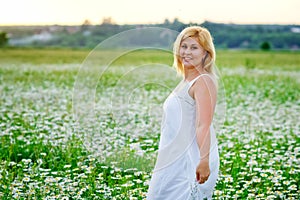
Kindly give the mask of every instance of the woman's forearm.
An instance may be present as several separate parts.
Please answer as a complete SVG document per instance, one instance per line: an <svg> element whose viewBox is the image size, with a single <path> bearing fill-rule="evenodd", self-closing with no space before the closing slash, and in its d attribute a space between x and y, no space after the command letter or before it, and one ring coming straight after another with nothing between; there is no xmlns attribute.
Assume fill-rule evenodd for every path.
<svg viewBox="0 0 300 200"><path fill-rule="evenodd" d="M197 127L196 130L197 143L200 151L200 160L209 160L210 146L210 127L205 126L207 127L201 126L203 127L199 126L201 127Z"/></svg>

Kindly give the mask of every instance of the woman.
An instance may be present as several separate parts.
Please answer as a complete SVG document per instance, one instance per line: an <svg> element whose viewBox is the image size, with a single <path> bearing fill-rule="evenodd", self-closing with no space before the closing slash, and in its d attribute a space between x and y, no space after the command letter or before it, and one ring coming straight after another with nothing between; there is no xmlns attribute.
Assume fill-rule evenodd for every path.
<svg viewBox="0 0 300 200"><path fill-rule="evenodd" d="M211 35L207 29L197 26L193 26L185 29L179 34L174 44L174 64L178 73L182 74L183 79L165 101L163 107L164 111L161 132L158 155L156 163L149 186L147 197L148 200L175 200L198 199L211 199L218 176L219 166L219 156L216 138L212 123L215 108L217 99L217 77L215 71L215 50Z"/></svg>

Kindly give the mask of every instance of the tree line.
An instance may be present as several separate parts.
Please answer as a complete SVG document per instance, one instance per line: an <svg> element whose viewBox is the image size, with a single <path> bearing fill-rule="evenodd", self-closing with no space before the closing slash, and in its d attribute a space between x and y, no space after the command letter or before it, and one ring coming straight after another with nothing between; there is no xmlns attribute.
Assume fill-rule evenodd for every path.
<svg viewBox="0 0 300 200"><path fill-rule="evenodd" d="M166 28L180 32L183 29L188 26L195 25L200 25L209 29L213 37L216 48L227 49L262 49L266 50L273 49L300 49L300 25L245 25L233 24L215 23L206 21L200 24L194 23L187 24L180 21L176 18L172 21L166 19L163 23L153 24L117 25L113 23L111 18L105 18L101 24L97 25L93 25L86 19L83 24L78 26L62 26L58 25L50 26L16 27L0 27L0 46L8 45L13 46L28 46L43 47L47 46L54 47L91 48L108 38L118 33L139 27L159 27ZM40 34L44 34L44 38L36 36ZM47 33L49 37L45 37ZM33 39L27 39L31 37Z"/></svg>

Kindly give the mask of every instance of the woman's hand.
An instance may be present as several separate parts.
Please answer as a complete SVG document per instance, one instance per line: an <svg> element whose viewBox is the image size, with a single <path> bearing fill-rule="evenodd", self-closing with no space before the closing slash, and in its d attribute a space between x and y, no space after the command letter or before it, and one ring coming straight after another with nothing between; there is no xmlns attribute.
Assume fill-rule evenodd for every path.
<svg viewBox="0 0 300 200"><path fill-rule="evenodd" d="M199 183L202 184L206 181L207 181L208 178L210 174L209 164L209 160L207 159L202 159L204 160L200 160L200 162L197 167L196 170L196 178Z"/></svg>

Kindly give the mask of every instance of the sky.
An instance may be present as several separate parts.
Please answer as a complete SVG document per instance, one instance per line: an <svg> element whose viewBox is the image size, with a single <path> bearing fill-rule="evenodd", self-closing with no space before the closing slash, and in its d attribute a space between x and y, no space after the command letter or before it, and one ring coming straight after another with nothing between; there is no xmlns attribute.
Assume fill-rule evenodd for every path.
<svg viewBox="0 0 300 200"><path fill-rule="evenodd" d="M86 18L93 24L101 24L104 18L111 17L114 22L118 24L162 23L166 18L172 22L175 17L185 23L193 22L200 23L207 21L222 23L251 24L295 24L300 25L300 0L1 0L0 25L50 25L54 24L65 25L81 25Z"/></svg>

